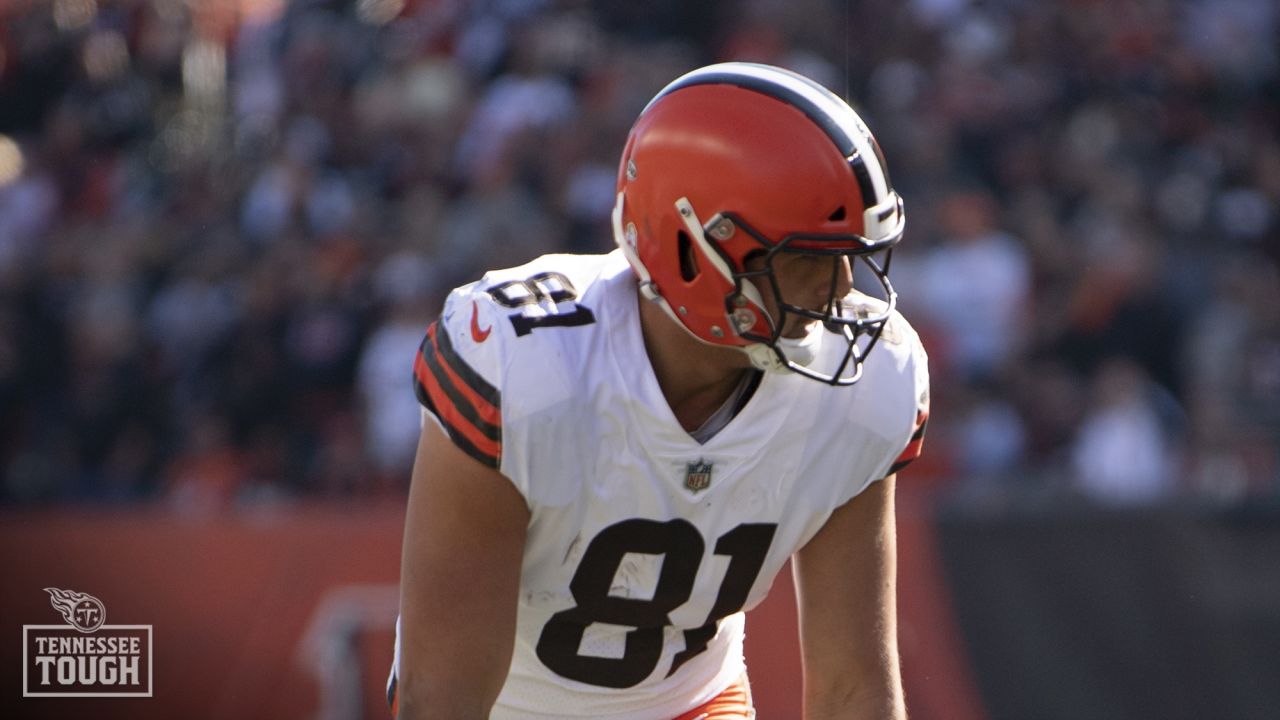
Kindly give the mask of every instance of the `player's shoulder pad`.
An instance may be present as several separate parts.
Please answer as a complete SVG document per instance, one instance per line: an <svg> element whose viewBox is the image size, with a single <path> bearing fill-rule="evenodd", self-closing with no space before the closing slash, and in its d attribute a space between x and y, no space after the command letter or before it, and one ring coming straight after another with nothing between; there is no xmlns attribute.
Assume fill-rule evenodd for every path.
<svg viewBox="0 0 1280 720"><path fill-rule="evenodd" d="M911 371L911 377L915 391L917 409L927 410L929 402L929 389L928 356L917 332L900 312L895 310L890 316L884 327L880 340L895 358L899 365Z"/></svg>
<svg viewBox="0 0 1280 720"><path fill-rule="evenodd" d="M855 393L848 396L837 391L834 398L856 397L855 401L841 403L851 422L881 437L897 451L907 444L908 438L915 433L921 417L927 416L929 400L929 379L927 355L916 331L901 313L895 310L889 313L880 335L864 360L862 376L854 387ZM880 316L888 309L883 301L863 296L851 299L856 303L855 312L869 316ZM838 351L842 343L834 343Z"/></svg>
<svg viewBox="0 0 1280 720"><path fill-rule="evenodd" d="M884 351L884 359L890 361L894 382L889 383L898 389L894 393L893 426L903 449L895 458L886 474L896 473L920 455L930 410L930 384L927 353L916 331L896 309L886 323L880 339L880 346L871 355Z"/></svg>
<svg viewBox="0 0 1280 720"><path fill-rule="evenodd" d="M477 372L499 387L507 368L521 355L532 356L545 349L539 340L554 337L549 333L535 333L539 328L587 325L596 321L592 309L578 302L601 274L603 256L557 254L543 256L521 266L488 272L478 281L456 289L447 297L440 323L446 329L458 354Z"/></svg>
<svg viewBox="0 0 1280 720"><path fill-rule="evenodd" d="M916 408L927 410L929 377L927 354L917 332L897 309L890 312L875 346L868 356L867 364L881 379L879 384L882 388L897 390L905 385L911 388ZM886 303L882 300L855 293L848 299L855 304L855 312L869 316L880 315L886 311Z"/></svg>
<svg viewBox="0 0 1280 720"><path fill-rule="evenodd" d="M561 400L572 391L571 371L562 360L571 355L575 334L551 332L540 328L583 326L596 323L592 309L578 301L601 274L607 256L547 255L523 266L488 272L481 280L455 289L447 298L440 319L428 328L415 363L416 390L419 401L444 427L456 444L484 463L498 468L513 431L518 433L523 418L550 404Z"/></svg>

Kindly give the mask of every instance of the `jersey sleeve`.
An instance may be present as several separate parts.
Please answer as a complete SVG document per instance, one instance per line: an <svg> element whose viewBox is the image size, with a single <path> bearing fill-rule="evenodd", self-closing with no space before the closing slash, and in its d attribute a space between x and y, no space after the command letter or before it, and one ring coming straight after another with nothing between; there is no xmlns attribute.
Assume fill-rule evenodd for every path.
<svg viewBox="0 0 1280 720"><path fill-rule="evenodd" d="M890 466L886 475L891 475L899 472L921 455L930 411L930 398L927 354L913 330L910 335L913 390L915 405L914 421L911 433L906 442L905 446Z"/></svg>
<svg viewBox="0 0 1280 720"><path fill-rule="evenodd" d="M888 474L895 474L904 468L920 456L922 452L924 438L929 416L928 406L926 400L925 407L917 409L915 429L906 447L891 466Z"/></svg>
<svg viewBox="0 0 1280 720"><path fill-rule="evenodd" d="M503 349L505 337L487 295L469 287L456 290L450 295L440 318L429 326L414 362L414 388L419 402L461 450L489 467L498 468L501 462L503 442L501 381L503 370Z"/></svg>

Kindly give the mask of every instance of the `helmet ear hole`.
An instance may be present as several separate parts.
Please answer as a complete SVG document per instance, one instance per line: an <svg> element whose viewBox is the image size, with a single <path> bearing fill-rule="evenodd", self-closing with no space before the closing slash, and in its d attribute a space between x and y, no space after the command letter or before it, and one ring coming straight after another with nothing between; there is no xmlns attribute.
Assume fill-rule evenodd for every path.
<svg viewBox="0 0 1280 720"><path fill-rule="evenodd" d="M827 221L836 222L845 220L847 216L846 207L842 205L830 214Z"/></svg>
<svg viewBox="0 0 1280 720"><path fill-rule="evenodd" d="M691 282L700 274L691 239L685 231L678 231L677 246L681 278L686 282Z"/></svg>

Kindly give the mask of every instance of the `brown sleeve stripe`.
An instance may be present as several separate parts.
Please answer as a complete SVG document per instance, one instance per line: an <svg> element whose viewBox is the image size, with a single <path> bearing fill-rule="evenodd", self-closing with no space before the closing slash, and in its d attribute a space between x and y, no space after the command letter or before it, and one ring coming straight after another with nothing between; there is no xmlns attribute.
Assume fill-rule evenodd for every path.
<svg viewBox="0 0 1280 720"><path fill-rule="evenodd" d="M500 459L502 434L500 409L473 388L473 382L484 383L488 397L499 398L498 391L477 375L454 353L442 351L440 339L447 335L432 324L415 360L415 389L421 403L440 420L453 442L470 455L488 466L497 467ZM466 381L460 367L473 378L470 382Z"/></svg>
<svg viewBox="0 0 1280 720"><path fill-rule="evenodd" d="M454 443L468 454L484 464L496 468L499 464L501 449L500 443L484 436L476 427L467 421L457 407L450 400L436 376L429 371L423 358L423 353L419 353L415 367L417 391L420 401L441 423Z"/></svg>
<svg viewBox="0 0 1280 720"><path fill-rule="evenodd" d="M501 415L499 407L492 398L499 397L498 391L481 378L458 356L447 346L441 348L441 343L447 343L447 333L443 333L434 325L428 329L428 334L419 352L426 366L435 377L452 402L467 419L489 439L501 441ZM474 389L475 384L481 384L486 389L483 395Z"/></svg>
<svg viewBox="0 0 1280 720"><path fill-rule="evenodd" d="M892 465L888 474L895 474L921 455L929 414L927 410L917 411L916 428L908 444Z"/></svg>
<svg viewBox="0 0 1280 720"><path fill-rule="evenodd" d="M420 389L419 396L426 394L434 410L452 410L483 438L497 442L501 441L500 418L492 418L495 411L491 408L483 411L477 410L457 387L455 378L451 376L448 368L440 365L439 360L427 347L420 352L415 364L415 375ZM499 424L490 423L488 419L499 419Z"/></svg>

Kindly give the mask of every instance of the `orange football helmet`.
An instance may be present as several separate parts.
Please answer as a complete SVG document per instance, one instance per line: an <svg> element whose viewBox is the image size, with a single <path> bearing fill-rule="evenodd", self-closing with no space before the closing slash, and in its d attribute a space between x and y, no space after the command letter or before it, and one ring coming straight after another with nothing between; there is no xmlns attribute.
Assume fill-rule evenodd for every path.
<svg viewBox="0 0 1280 720"><path fill-rule="evenodd" d="M711 344L741 348L762 371L790 371L834 385L850 385L860 377L863 360L877 340L897 301L887 275L892 247L903 237L903 202L892 186L878 145L856 112L836 95L802 75L767 65L734 62L707 66L677 78L652 99L635 122L621 158L613 220L615 239L638 276L644 296L658 303L696 338ZM782 297L772 265L782 252L833 257L831 295L820 309ZM844 295L834 280L841 259L864 264L879 285L870 296ZM815 344L835 340L847 343L844 358L833 367L811 368ZM815 321L800 340L781 336L789 313ZM761 287L774 291L776 316L767 311ZM763 269L748 270L747 259L763 257Z"/></svg>

